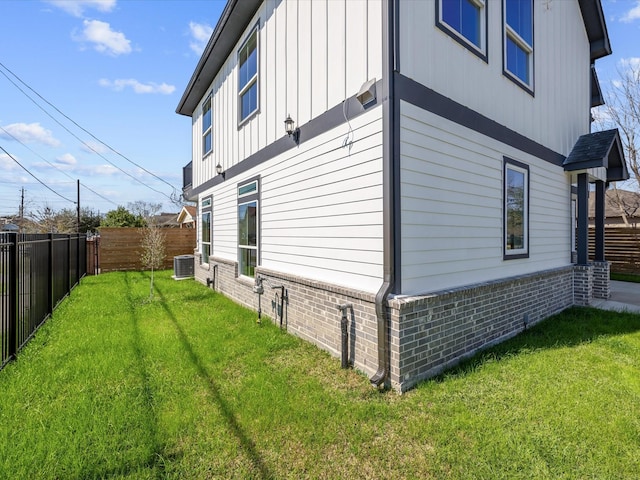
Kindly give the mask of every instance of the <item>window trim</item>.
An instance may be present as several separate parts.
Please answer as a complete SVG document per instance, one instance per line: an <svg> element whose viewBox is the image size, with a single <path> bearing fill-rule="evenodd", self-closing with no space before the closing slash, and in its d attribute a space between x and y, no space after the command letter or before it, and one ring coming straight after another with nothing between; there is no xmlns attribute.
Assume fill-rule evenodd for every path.
<svg viewBox="0 0 640 480"><path fill-rule="evenodd" d="M212 91L202 103L202 125L203 129L202 134L202 158L203 160L213 152L213 104L212 106L213 99L213 94ZM210 115L210 123L206 131L204 128L204 122L205 108L208 104ZM205 139L208 134L210 137L210 146L209 150L205 150L206 146L206 142Z"/></svg>
<svg viewBox="0 0 640 480"><path fill-rule="evenodd" d="M529 165L507 157L503 157L503 231L502 238L503 260L507 260L529 258L530 254L530 234L529 230L530 224L529 218L530 208L530 172ZM523 219L524 223L523 234L524 249L511 250L507 249L507 198L508 192L507 181L509 168L524 174L524 185L525 189L524 196L524 210Z"/></svg>
<svg viewBox="0 0 640 480"><path fill-rule="evenodd" d="M261 180L259 175L245 180L237 184L237 208L239 209L240 206L255 202L256 204L256 246L240 246L239 225L240 219L238 214L236 222L238 235L236 242L237 246L238 273L238 277L253 278L243 274L241 250L256 250L256 262L255 269L261 264L261 227L260 214L261 192ZM245 193L240 193L241 188L252 184L255 183L255 189Z"/></svg>
<svg viewBox="0 0 640 480"><path fill-rule="evenodd" d="M534 1L530 0L531 4L531 27L532 41L531 45L527 43L515 29L507 23L507 0L502 0L502 19L503 37L502 41L503 55L503 75L534 97L534 84L535 74L534 70L535 62L535 54L534 40L535 36L534 11ZM510 38L515 43L517 47L523 50L528 56L529 83L524 81L514 73L508 69L507 48L507 43Z"/></svg>
<svg viewBox="0 0 640 480"><path fill-rule="evenodd" d="M260 39L259 33L260 21L258 20L238 49L236 54L237 62L237 93L238 123L238 129L246 123L260 111ZM240 70L241 65L240 60L241 53L248 44L254 34L256 37L256 73L247 81L245 85L241 87ZM244 117L242 117L242 97L255 85L256 87L256 108L250 112Z"/></svg>
<svg viewBox="0 0 640 480"><path fill-rule="evenodd" d="M208 196L201 199L200 224L198 243L200 254L200 265L209 265L209 257L212 252L213 235L212 210L213 210L212 205L213 205L212 196ZM209 254L205 262L204 258L204 250L203 246L205 243L203 240L204 217L207 213L209 216L209 242L207 242L209 246Z"/></svg>
<svg viewBox="0 0 640 480"><path fill-rule="evenodd" d="M436 27L438 28L458 43L487 63L488 63L488 9L487 0L467 0L480 8L480 33L481 45L478 46L453 27L442 19L442 0L435 1L436 15Z"/></svg>

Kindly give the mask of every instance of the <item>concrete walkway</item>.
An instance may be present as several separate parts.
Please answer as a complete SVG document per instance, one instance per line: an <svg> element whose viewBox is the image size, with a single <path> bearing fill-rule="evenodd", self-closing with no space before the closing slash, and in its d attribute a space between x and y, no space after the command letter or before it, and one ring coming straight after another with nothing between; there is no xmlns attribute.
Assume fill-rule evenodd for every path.
<svg viewBox="0 0 640 480"><path fill-rule="evenodd" d="M620 312L625 311L636 313L640 313L640 283L625 282L617 281L611 281L611 296L609 300L594 299L590 306L600 309L618 311Z"/></svg>

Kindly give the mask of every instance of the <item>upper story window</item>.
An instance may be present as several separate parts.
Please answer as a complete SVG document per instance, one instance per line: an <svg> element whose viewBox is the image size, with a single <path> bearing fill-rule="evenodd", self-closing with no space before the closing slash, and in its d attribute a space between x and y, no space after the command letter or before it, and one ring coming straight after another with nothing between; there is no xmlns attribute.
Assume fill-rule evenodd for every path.
<svg viewBox="0 0 640 480"><path fill-rule="evenodd" d="M504 16L504 67L506 75L532 92L533 86L533 0L503 0Z"/></svg>
<svg viewBox="0 0 640 480"><path fill-rule="evenodd" d="M529 167L525 164L506 158L504 158L504 259L529 258L529 221L528 217L529 207Z"/></svg>
<svg viewBox="0 0 640 480"><path fill-rule="evenodd" d="M212 151L212 110L211 106L212 100L212 95L210 94L207 98L202 105L202 143L203 149L202 153L203 157Z"/></svg>
<svg viewBox="0 0 640 480"><path fill-rule="evenodd" d="M239 123L243 122L258 109L258 55L257 42L258 26L256 26L238 52L239 76L238 92L239 98Z"/></svg>
<svg viewBox="0 0 640 480"><path fill-rule="evenodd" d="M482 59L487 61L486 48L486 38L487 34L486 25L487 14L485 0L439 0L436 2L437 12L437 26L442 30Z"/></svg>

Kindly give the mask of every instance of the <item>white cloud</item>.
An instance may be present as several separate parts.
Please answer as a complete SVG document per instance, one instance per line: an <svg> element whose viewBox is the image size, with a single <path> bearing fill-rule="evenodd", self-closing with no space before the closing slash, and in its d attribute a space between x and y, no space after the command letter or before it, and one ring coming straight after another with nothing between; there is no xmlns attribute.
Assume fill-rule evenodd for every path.
<svg viewBox="0 0 640 480"><path fill-rule="evenodd" d="M175 90L175 86L164 83L160 84L157 84L153 82L142 83L134 79L117 79L112 81L107 79L99 79L99 85L106 88L109 88L115 91L122 91L129 86L136 94L160 94L167 95L172 94Z"/></svg>
<svg viewBox="0 0 640 480"><path fill-rule="evenodd" d="M112 30L110 24L97 20L83 20L84 29L81 36L73 38L77 41L93 43L94 49L101 53L105 53L114 56L131 53L132 49L129 41L123 33Z"/></svg>
<svg viewBox="0 0 640 480"><path fill-rule="evenodd" d="M107 164L102 164L104 165L99 165L88 168L89 173L96 175L104 175L109 176L114 175L120 172L118 169L111 165Z"/></svg>
<svg viewBox="0 0 640 480"><path fill-rule="evenodd" d="M85 9L89 9L93 8L101 12L110 12L116 7L116 0L47 0L47 2L74 16L79 17L83 15Z"/></svg>
<svg viewBox="0 0 640 480"><path fill-rule="evenodd" d="M201 24L194 22L189 23L190 34L192 38L190 43L190 47L196 54L201 55L205 48L213 31L213 28L207 24Z"/></svg>
<svg viewBox="0 0 640 480"><path fill-rule="evenodd" d="M9 157L9 155L8 155L3 152L1 153L0 154L0 169L4 172L15 170L20 168L15 162L14 160Z"/></svg>
<svg viewBox="0 0 640 480"><path fill-rule="evenodd" d="M80 147L82 150L88 153L95 154L97 153L102 154L107 152L109 149L102 144L98 142L90 141L81 144Z"/></svg>
<svg viewBox="0 0 640 480"><path fill-rule="evenodd" d="M54 138L51 131L44 128L38 123L33 123L29 124L23 123L15 123L2 127L4 131L0 131L0 137L10 139L14 138L23 143L40 143L48 146L55 147L59 146L61 142ZM5 130L8 134L4 132Z"/></svg>
<svg viewBox="0 0 640 480"><path fill-rule="evenodd" d="M631 57L627 58L622 58L619 62L620 66L624 69L636 70L640 69L640 57Z"/></svg>
<svg viewBox="0 0 640 480"><path fill-rule="evenodd" d="M634 6L621 17L621 22L628 23L632 22L632 21L640 19L640 0L637 0Z"/></svg>
<svg viewBox="0 0 640 480"><path fill-rule="evenodd" d="M56 158L56 163L66 166L74 166L78 163L76 159L72 154L67 153L60 156Z"/></svg>

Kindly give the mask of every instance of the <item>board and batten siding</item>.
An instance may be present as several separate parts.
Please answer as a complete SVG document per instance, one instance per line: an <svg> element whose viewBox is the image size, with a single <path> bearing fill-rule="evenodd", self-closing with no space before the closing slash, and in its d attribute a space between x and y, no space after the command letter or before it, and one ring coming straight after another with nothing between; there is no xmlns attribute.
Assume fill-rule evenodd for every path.
<svg viewBox="0 0 640 480"><path fill-rule="evenodd" d="M220 164L225 170L284 136L284 120L289 114L300 127L358 92L362 84L373 78L380 79L382 75L382 24L383 0L265 0L212 83L209 91L213 93L212 122L213 126L212 153L202 158L202 103L208 94L203 97L192 117L193 188L197 187L215 175L215 165ZM258 25L259 78L258 113L239 126L238 121L238 50L256 25Z"/></svg>
<svg viewBox="0 0 640 480"><path fill-rule="evenodd" d="M564 266L570 263L570 181L563 169L409 104L401 101L401 176L402 294L415 295ZM529 205L529 259L503 260L503 160L505 156L529 165L530 194Z"/></svg>
<svg viewBox="0 0 640 480"><path fill-rule="evenodd" d="M238 259L237 236L237 184L260 174L260 223L259 228L260 266L281 272L374 293L379 289L383 274L382 204L382 107L377 107L342 125L303 143L247 172L202 193L199 198L213 195L213 234L211 255L233 261Z"/></svg>
<svg viewBox="0 0 640 480"><path fill-rule="evenodd" d="M568 155L578 137L589 132L590 82L589 44L577 0L545 1L534 1L534 96L503 75L502 1L486 1L488 17L487 62L480 58L436 27L436 0L399 2L400 43L399 62L401 73L451 99L561 154Z"/></svg>

